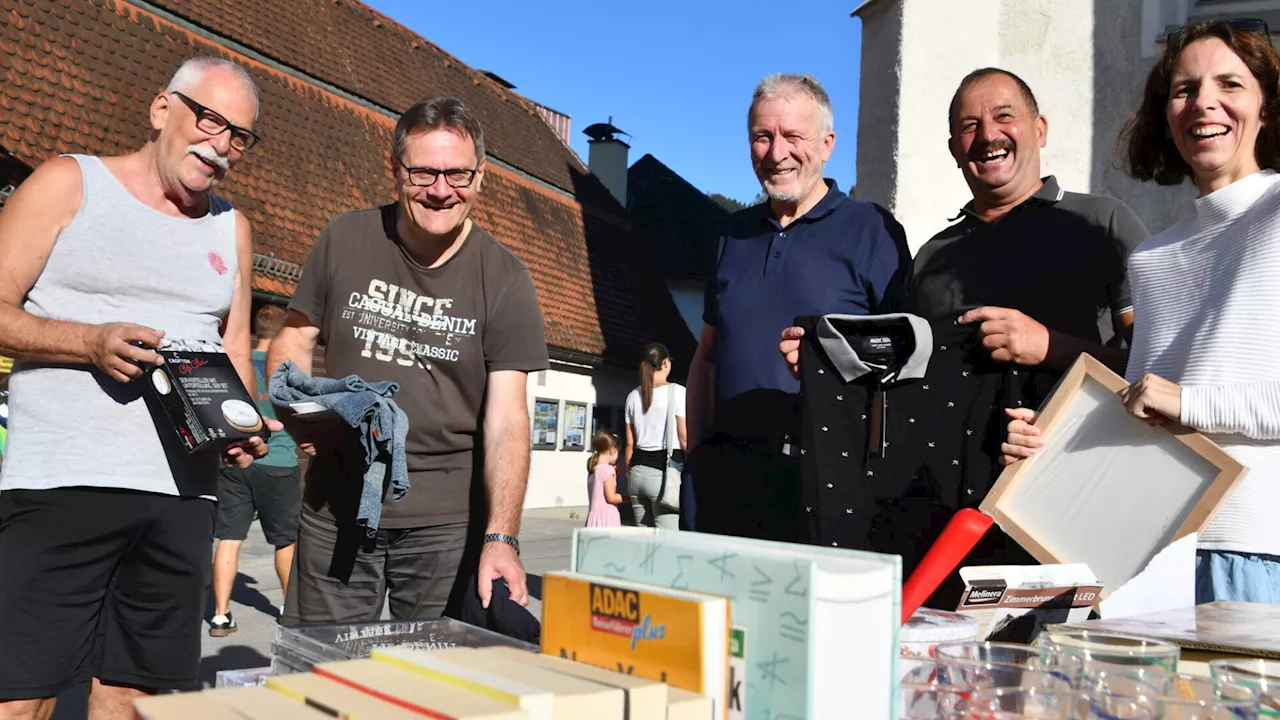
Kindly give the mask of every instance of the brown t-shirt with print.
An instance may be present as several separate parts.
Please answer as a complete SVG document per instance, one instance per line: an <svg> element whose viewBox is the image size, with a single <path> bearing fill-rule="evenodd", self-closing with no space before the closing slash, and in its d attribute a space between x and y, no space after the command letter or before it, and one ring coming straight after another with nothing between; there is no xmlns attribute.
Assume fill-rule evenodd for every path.
<svg viewBox="0 0 1280 720"><path fill-rule="evenodd" d="M549 367L542 316L531 276L522 262L474 223L458 252L441 266L427 269L410 259L396 233L396 205L343 213L330 221L314 245L290 305L321 329L327 377L339 378L354 374L368 382L395 381L400 387L394 399L410 420L406 446L410 490L399 503L384 496L381 528L419 527L467 520L474 452L477 448L487 373L504 370L533 371ZM309 465L304 500L311 509L342 521L354 519L363 479L363 456L354 438L341 448L322 449Z"/></svg>

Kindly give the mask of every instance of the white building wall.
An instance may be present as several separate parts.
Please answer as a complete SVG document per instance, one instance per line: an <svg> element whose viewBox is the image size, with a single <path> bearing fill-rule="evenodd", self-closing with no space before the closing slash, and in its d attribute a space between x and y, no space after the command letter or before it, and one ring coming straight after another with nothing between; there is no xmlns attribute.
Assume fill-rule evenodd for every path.
<svg viewBox="0 0 1280 720"><path fill-rule="evenodd" d="M900 121L895 129L898 152L897 182L891 193L892 210L903 225L913 252L952 217L971 195L947 149L949 133L947 118L949 99L963 76L978 66L998 64L999 52L993 37L1002 19L1000 0L964 0L960 2L921 0L905 0L902 4L902 78L899 102ZM859 195L864 181L863 167L858 168Z"/></svg>
<svg viewBox="0 0 1280 720"><path fill-rule="evenodd" d="M593 433L593 417L599 416L603 425L611 427L624 440L621 413L626 396L636 386L635 373L612 367L586 368L552 360L550 371L529 374L527 390L530 417L532 423L537 399L558 401L557 422L554 449L537 449L539 438L534 438L528 487L524 508L575 507L588 505L586 463L590 453L590 438ZM587 424L583 450L565 449L566 402L587 403Z"/></svg>
<svg viewBox="0 0 1280 720"><path fill-rule="evenodd" d="M1139 100L1141 87L1152 60L1143 39L1143 0L875 0L858 11L864 25L858 148L858 196L885 205L904 226L913 252L944 227L971 195L947 148L949 102L962 77L978 67L995 66L1015 72L1030 85L1049 124L1048 140L1042 155L1042 174L1055 174L1064 189L1110 195L1129 203L1153 233L1172 224L1186 209L1192 190L1136 182L1124 175L1113 152L1117 134Z"/></svg>

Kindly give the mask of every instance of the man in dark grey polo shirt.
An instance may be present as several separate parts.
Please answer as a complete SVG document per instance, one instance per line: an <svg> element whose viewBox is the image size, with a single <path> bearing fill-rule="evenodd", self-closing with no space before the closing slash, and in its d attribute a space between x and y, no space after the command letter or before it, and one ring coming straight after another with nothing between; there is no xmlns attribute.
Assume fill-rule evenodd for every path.
<svg viewBox="0 0 1280 720"><path fill-rule="evenodd" d="M1132 210L1113 198L1063 191L1053 176L1040 176L1040 148L1045 145L1048 126L1029 87L1018 77L1001 69L983 68L967 75L951 101L949 149L973 193L973 200L960 211L957 222L934 236L915 256L912 301L914 312L930 320L956 316L963 323L979 324L985 346L996 360L1063 370L1085 351L1123 374L1128 355L1118 340L1130 340L1133 317L1126 267L1129 253L1148 236L1146 230Z"/></svg>
<svg viewBox="0 0 1280 720"><path fill-rule="evenodd" d="M993 359L1039 369L1046 386L1035 388L1027 404L1038 404L1051 389L1048 385L1084 353L1089 353L1123 375L1128 355L1126 344L1132 338L1133 312L1126 268L1129 255L1147 236L1146 229L1130 208L1113 198L1064 191L1053 176L1040 175L1040 148L1045 145L1048 126L1029 87L1018 77L1001 69L985 68L973 72L962 81L951 103L949 149L973 193L973 200L960 211L957 222L934 236L916 254L910 303L913 312L929 320L959 318L959 323L976 325ZM964 565L1035 564L1033 558L997 528L992 530L965 559ZM954 604L962 588L954 574L930 601ZM934 432L952 432L935 426Z"/></svg>

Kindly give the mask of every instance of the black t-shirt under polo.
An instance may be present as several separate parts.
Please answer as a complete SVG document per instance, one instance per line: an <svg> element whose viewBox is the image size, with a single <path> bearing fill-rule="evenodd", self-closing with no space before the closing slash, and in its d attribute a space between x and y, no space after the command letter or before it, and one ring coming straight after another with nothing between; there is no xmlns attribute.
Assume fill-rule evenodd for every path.
<svg viewBox="0 0 1280 720"><path fill-rule="evenodd" d="M979 506L1000 472L999 449L1006 433L1005 407L1037 407L1054 385L1049 373L991 360L975 328L958 325L951 319L927 322L918 317L900 314L862 317L828 315L796 318L805 333L801 348L802 418L802 496L815 544L902 555L904 576L912 571L957 509ZM1032 560L995 532L985 558L971 557L967 564L1024 563ZM880 352L888 346L897 351L889 356ZM884 369L867 367L877 359Z"/></svg>
<svg viewBox="0 0 1280 720"><path fill-rule="evenodd" d="M1053 175L1045 177L1040 190L993 225L982 221L972 212L972 202L960 211L959 221L937 234L921 248L914 259L914 278L908 310L929 320L954 319L966 311L983 305L1017 309L1053 330L1091 341L1114 344L1113 316L1130 310L1132 305L1126 267L1129 255L1149 234L1132 210L1114 198L1062 191Z"/></svg>

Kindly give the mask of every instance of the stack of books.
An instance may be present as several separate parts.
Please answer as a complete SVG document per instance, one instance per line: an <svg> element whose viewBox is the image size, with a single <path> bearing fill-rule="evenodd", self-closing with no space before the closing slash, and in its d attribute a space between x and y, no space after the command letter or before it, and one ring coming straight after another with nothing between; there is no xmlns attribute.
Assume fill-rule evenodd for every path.
<svg viewBox="0 0 1280 720"><path fill-rule="evenodd" d="M354 720L523 720L705 720L712 717L713 699L656 682L510 647L458 648L431 651L389 647L375 649L369 659L317 663L310 672L266 676L264 686L229 688L147 697L134 702L137 720L304 720L336 718Z"/></svg>
<svg viewBox="0 0 1280 720"><path fill-rule="evenodd" d="M541 649L451 620L281 628L273 645L273 672L262 686L143 698L134 703L139 720L203 720L277 718L349 718L353 720L720 720L823 720L838 717L896 720L901 580L900 557L677 531L585 528L575 531L571 571L547 573L543 580Z"/></svg>

